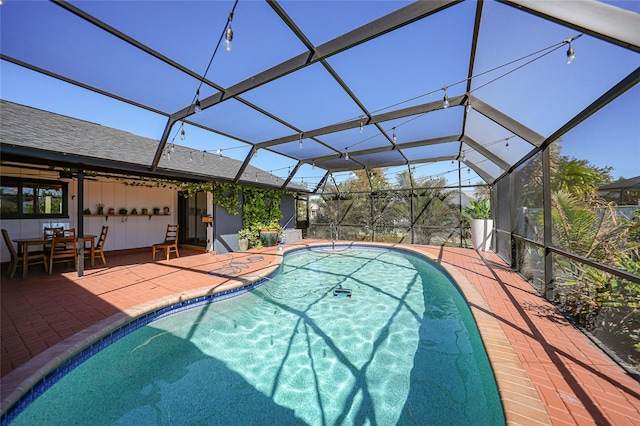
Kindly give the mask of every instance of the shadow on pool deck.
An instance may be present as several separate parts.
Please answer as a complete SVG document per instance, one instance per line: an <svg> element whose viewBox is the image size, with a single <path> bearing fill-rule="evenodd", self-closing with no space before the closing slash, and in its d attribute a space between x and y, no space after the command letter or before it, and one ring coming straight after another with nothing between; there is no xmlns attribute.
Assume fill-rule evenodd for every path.
<svg viewBox="0 0 640 426"><path fill-rule="evenodd" d="M483 335L484 341L491 358L495 374L499 381L505 378L508 387L511 362L516 362L535 387L535 398L540 398L553 424L634 424L640 417L640 385L557 312L554 307L543 299L517 274L513 272L493 253L479 253L468 249L426 246L405 246L427 253L442 264L454 266L482 297L476 301L470 301L476 315L483 315L500 324ZM70 343L84 330L115 316L127 317L134 316L163 300L174 300L190 295L195 289L211 292L229 285L226 278L206 273L234 261L242 261L253 255L262 255L263 261L251 263L243 272L254 275L270 270L269 263L282 257L273 247L256 251L219 255L200 252L181 247L181 257L152 262L150 250L107 253L108 267L86 268L84 277L78 277L74 270L58 266L53 276L32 268L27 278L9 279L3 274L0 290L2 308L0 344L1 348L2 401L22 382L15 377L38 373L29 361L64 354L66 350L56 351L60 342ZM518 359L500 359L500 348L491 343L491 336L499 333L505 335ZM531 395L517 388L510 394L525 407ZM532 419L525 408L511 420L530 424ZM305 239L301 245L313 242Z"/></svg>

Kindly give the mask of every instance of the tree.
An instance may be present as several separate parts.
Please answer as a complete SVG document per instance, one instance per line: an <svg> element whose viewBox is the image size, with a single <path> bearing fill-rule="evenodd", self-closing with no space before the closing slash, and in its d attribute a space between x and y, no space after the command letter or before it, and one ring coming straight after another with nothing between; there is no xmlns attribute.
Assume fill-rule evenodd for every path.
<svg viewBox="0 0 640 426"><path fill-rule="evenodd" d="M557 159L557 168L556 172L552 174L552 180L551 184L553 192L563 191L574 195L584 199L591 195L601 186L611 183L612 179L611 174L612 167L598 167L591 164L587 159L578 159L567 156L559 156Z"/></svg>

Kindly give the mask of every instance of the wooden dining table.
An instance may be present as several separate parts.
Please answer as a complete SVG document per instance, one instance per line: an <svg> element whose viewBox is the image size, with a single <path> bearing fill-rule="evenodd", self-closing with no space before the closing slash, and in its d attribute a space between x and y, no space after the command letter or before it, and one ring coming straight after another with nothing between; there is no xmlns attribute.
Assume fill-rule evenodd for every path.
<svg viewBox="0 0 640 426"><path fill-rule="evenodd" d="M13 240L18 246L18 254L22 253L23 273L23 277L27 277L28 263L28 255L29 247L34 246L43 246L51 243L52 239L43 237L32 237L30 238L18 238ZM84 241L90 241L91 243L90 249L91 261L91 266L93 267L95 263L94 255L95 251L95 240L98 235L84 235L83 237Z"/></svg>

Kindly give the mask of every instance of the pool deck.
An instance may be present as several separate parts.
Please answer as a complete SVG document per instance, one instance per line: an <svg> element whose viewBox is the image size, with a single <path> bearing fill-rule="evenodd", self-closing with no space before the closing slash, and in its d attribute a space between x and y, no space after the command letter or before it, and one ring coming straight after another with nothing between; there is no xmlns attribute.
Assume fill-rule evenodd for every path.
<svg viewBox="0 0 640 426"><path fill-rule="evenodd" d="M599 425L640 425L640 383L628 374L567 320L494 253L447 247L398 245L425 254L445 267L459 284L475 316L496 376L508 424ZM8 279L3 268L0 292L2 309L0 344L2 413L29 386L43 374L56 367L64 358L118 326L141 314L168 304L241 285L259 275L268 274L278 266L283 254L274 248L217 255L180 247L181 257L152 262L150 249L107 254L108 267L86 268L83 278L66 265L58 265L51 276L36 267L30 268L28 277ZM226 275L242 268L243 276L233 280L205 273L228 266L233 261L245 262L244 267L225 270ZM296 246L323 242L315 240L305 240ZM262 256L263 260L247 262L249 256ZM297 244L283 246L289 250Z"/></svg>

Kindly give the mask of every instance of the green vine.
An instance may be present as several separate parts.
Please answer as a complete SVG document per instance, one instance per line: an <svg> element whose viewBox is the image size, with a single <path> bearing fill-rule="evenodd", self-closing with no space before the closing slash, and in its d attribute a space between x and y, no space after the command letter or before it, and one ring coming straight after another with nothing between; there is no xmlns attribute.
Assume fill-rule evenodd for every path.
<svg viewBox="0 0 640 426"><path fill-rule="evenodd" d="M189 198L199 191L211 192L213 195L214 203L221 206L230 214L235 215L239 213L239 207L241 206L239 198L239 193L243 186L226 182L210 181L208 182L181 182L179 188L185 198Z"/></svg>
<svg viewBox="0 0 640 426"><path fill-rule="evenodd" d="M243 187L244 204L243 205L243 224L245 228L258 225L266 227L274 228L279 224L279 220L283 217L280 208L280 202L284 191L279 189L252 187Z"/></svg>
<svg viewBox="0 0 640 426"><path fill-rule="evenodd" d="M283 217L280 208L280 201L284 194L294 195L296 193L276 188L263 188L218 181L198 182L184 182L176 180L139 176L134 177L129 175L113 176L108 173L105 177L115 179L127 186L137 186L165 188L174 188L180 191L185 198L193 197L199 191L209 192L213 194L214 203L224 208L229 214L238 215L242 206L244 228L258 229L264 227L279 229L279 220ZM244 205L240 201L240 192L244 198ZM85 172L87 174L98 174L94 172Z"/></svg>

